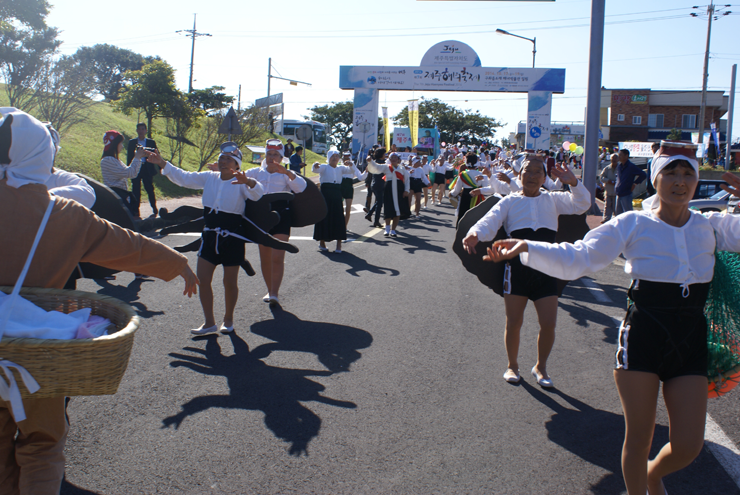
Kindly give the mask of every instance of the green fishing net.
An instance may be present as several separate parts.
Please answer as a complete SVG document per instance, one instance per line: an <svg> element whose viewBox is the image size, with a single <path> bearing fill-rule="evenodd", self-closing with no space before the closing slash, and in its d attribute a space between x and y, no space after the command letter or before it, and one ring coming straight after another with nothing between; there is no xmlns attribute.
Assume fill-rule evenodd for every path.
<svg viewBox="0 0 740 495"><path fill-rule="evenodd" d="M729 379L739 380L737 374L740 370L740 254L721 251L715 253L715 265L714 274L705 308L708 327L708 378L719 388Z"/></svg>

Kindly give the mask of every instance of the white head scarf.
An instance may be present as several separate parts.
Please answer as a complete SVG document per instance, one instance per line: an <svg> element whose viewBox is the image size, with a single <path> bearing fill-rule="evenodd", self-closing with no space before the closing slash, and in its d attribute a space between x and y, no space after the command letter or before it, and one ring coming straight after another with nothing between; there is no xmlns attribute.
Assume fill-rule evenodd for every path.
<svg viewBox="0 0 740 495"><path fill-rule="evenodd" d="M9 186L17 188L27 184L37 183L44 184L50 177L54 159L55 147L50 133L45 125L27 113L11 107L1 107L0 112L0 179L7 179Z"/></svg>
<svg viewBox="0 0 740 495"><path fill-rule="evenodd" d="M327 163L329 163L332 157L336 155L339 155L339 152L335 150L331 150L327 152Z"/></svg>
<svg viewBox="0 0 740 495"><path fill-rule="evenodd" d="M698 176L699 170L698 162L696 159L696 152L699 146L693 143L678 141L667 141L663 140L660 148L654 157L651 164L651 174L650 179L653 186L659 173L667 166L674 161L679 160L686 160L692 167Z"/></svg>

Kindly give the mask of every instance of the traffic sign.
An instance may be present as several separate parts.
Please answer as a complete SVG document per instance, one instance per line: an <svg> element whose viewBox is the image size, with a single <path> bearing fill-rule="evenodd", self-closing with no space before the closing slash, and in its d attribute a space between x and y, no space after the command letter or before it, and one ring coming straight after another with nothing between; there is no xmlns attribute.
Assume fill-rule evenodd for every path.
<svg viewBox="0 0 740 495"><path fill-rule="evenodd" d="M219 128L219 134L241 134L242 130L236 113L232 106L228 111L224 119Z"/></svg>
<svg viewBox="0 0 740 495"><path fill-rule="evenodd" d="M305 141L311 138L313 134L313 130L310 125L304 124L296 129L295 134L296 138L300 140Z"/></svg>
<svg viewBox="0 0 740 495"><path fill-rule="evenodd" d="M538 127L535 126L531 128L529 132L531 137L535 138L535 139L541 136L541 129Z"/></svg>

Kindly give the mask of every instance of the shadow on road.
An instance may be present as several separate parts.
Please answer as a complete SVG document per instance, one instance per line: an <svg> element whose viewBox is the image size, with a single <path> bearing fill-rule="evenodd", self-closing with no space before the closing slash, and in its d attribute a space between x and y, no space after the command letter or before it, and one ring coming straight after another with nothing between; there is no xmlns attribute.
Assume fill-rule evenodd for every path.
<svg viewBox="0 0 740 495"><path fill-rule="evenodd" d="M618 328L610 317L599 311L596 311L586 306L578 304L575 300L573 304L564 303L564 298L559 298L559 307L568 312L569 316L573 319L575 324L581 327L588 327L590 323L602 328L604 335L603 341L610 344L617 344ZM621 314L620 310L616 309L612 312L617 316Z"/></svg>
<svg viewBox="0 0 740 495"><path fill-rule="evenodd" d="M100 495L100 493L95 491L88 490L74 485L68 482L65 477L62 483L60 493L60 495Z"/></svg>
<svg viewBox="0 0 740 495"><path fill-rule="evenodd" d="M135 279L126 286L109 283L107 280L97 279L95 281L101 288L97 293L118 299L130 305L137 311L138 315L144 318L148 318L165 314L161 311L152 311L148 310L147 306L139 301L139 293L143 284L150 282L154 282L155 278L147 278L143 279Z"/></svg>
<svg viewBox="0 0 740 495"><path fill-rule="evenodd" d="M359 272L367 272L375 274L383 275L387 274L391 276L397 276L401 273L395 269L387 268L374 265L348 251L343 251L341 254L332 252L323 252L324 256L331 261L337 263L343 263L348 265L346 272L355 277L360 277Z"/></svg>
<svg viewBox="0 0 740 495"><path fill-rule="evenodd" d="M275 344L263 344L250 353L247 343L234 332L229 337L234 353L230 355L224 355L217 335L210 335L193 339L206 342L205 349L190 346L183 349L191 354L170 353L175 359L169 365L173 367L185 367L206 375L226 377L230 391L228 395L213 395L196 397L183 405L180 413L163 419L163 428L174 426L176 430L187 417L214 407L263 411L266 425L276 437L290 443L289 454L299 456L307 453L309 442L319 434L322 419L301 403L311 401L344 408L357 408L356 404L324 396L325 386L309 378L316 376L330 376L337 372L348 372L351 364L362 356L357 350L371 345L372 337L368 332L356 328L325 323L303 321L291 314L274 308L275 320L256 323L251 329L257 334L275 340ZM269 365L261 360L278 350L313 353L327 367L327 371L284 368Z"/></svg>
<svg viewBox="0 0 740 495"><path fill-rule="evenodd" d="M522 380L522 387L536 399L551 409L554 413L545 425L550 440L586 461L608 471L597 483L589 487L590 493L597 495L612 495L626 492L621 470L621 452L625 429L623 415L596 409L556 389L545 391ZM712 479L712 493L737 493L737 487L708 450L704 448L695 461L687 467L665 478L664 482L668 493L683 493L680 488L696 487L696 479ZM651 460L669 440L669 428L656 423L650 455ZM563 405L554 398L560 396L571 408Z"/></svg>

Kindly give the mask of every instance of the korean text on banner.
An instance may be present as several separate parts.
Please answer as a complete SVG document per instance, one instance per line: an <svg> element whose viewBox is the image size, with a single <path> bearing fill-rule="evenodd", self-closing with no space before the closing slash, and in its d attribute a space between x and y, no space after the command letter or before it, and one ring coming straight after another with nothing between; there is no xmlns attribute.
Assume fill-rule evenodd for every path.
<svg viewBox="0 0 740 495"><path fill-rule="evenodd" d="M382 114L384 130L384 148L389 149L391 143L390 140L390 133L391 135L389 124L388 107L382 107Z"/></svg>
<svg viewBox="0 0 740 495"><path fill-rule="evenodd" d="M619 142L618 145L620 150L623 149L628 151L631 158L649 158L653 157L652 142Z"/></svg>
<svg viewBox="0 0 740 495"><path fill-rule="evenodd" d="M419 119L419 105L418 100L409 100L408 104L409 124L410 131L411 133L412 147L416 147L418 143Z"/></svg>

